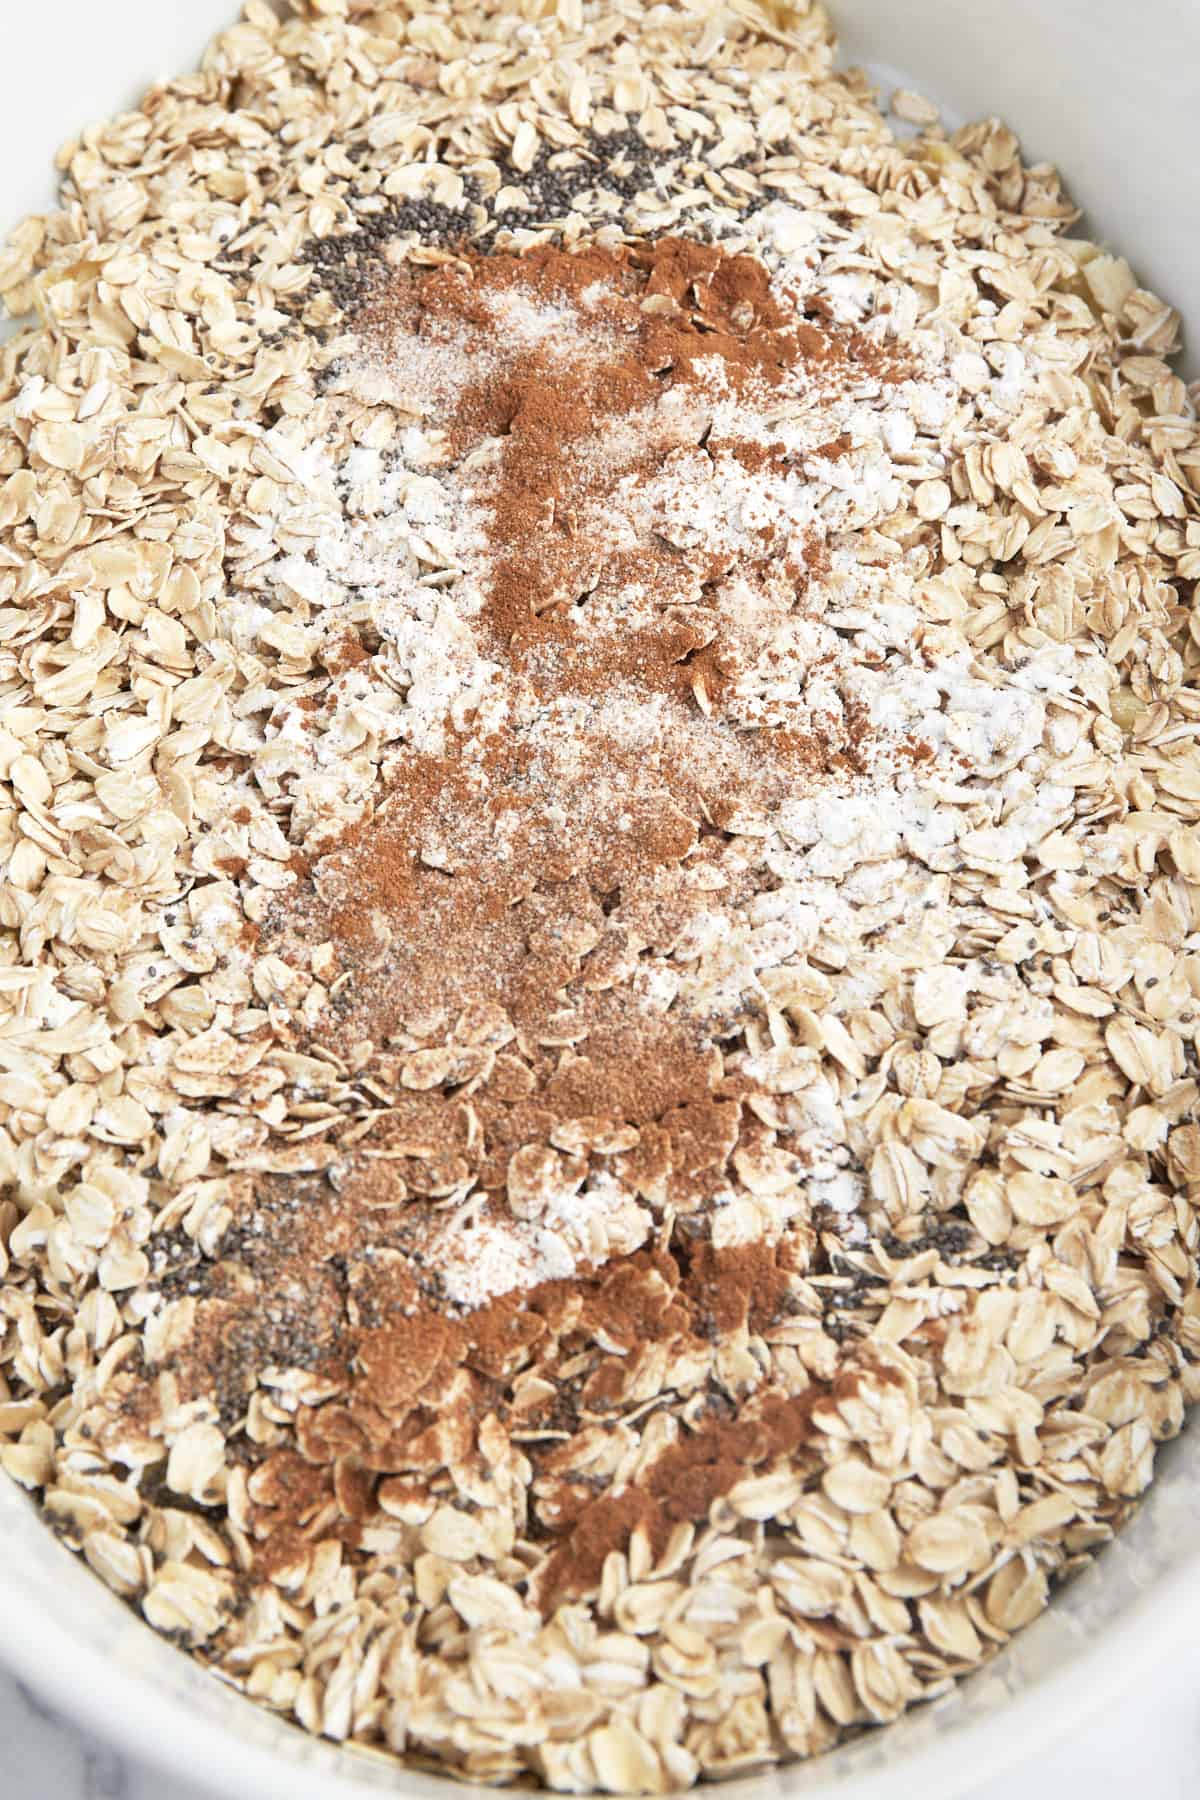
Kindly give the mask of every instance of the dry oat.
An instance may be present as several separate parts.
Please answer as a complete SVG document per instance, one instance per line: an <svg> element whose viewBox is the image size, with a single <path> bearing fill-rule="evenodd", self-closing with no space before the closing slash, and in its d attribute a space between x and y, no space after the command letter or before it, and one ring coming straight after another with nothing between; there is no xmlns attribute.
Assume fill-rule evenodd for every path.
<svg viewBox="0 0 1200 1800"><path fill-rule="evenodd" d="M534 1777L557 1789L654 1792L828 1748L849 1730L891 1718L991 1655L1128 1516L1200 1386L1197 1291L1200 781L1192 608L1200 561L1200 442L1193 397L1170 367L1179 320L1120 259L1074 237L1061 184L993 120L944 138L925 102L897 94L894 111L929 134L895 143L861 78L832 74L829 25L817 6L374 8L352 0L297 0L286 19L253 0L203 67L65 150L61 210L18 227L0 261L4 300L37 318L0 350L0 925L0 1463L107 1582L253 1696L311 1729L494 1780ZM272 1294L247 1394L183 1380L215 1282L233 1299L298 1213L438 1084L523 1079L502 1019L473 1017L449 1049L437 1020L393 1046L329 1044L346 991L334 945L278 946L255 936L295 887L294 853L319 821L368 806L412 681L384 694L336 662L346 632L371 638L374 598L320 555L353 534L358 494L395 439L394 396L330 393L356 253L437 265L465 235L491 251L583 241L676 232L760 255L826 323L915 351L924 379L888 414L868 395L855 426L888 466L870 505L840 521L831 562L846 631L902 654L952 676L927 707L942 723L921 812L805 795L775 838L726 828L760 874L731 906L729 956L666 949L701 1014L722 982L744 1008L718 1055L748 1093L745 1141L721 1139L729 1191L703 1217L714 1257L780 1249L779 1285L706 1337L690 1328L704 1288L639 1264L639 1304L677 1310L671 1329L627 1342L555 1315L472 1441L454 1434L463 1367L433 1355L445 1429L368 1473L360 1428L299 1348L289 1293ZM632 1517L581 1593L555 1607L546 1549L572 1486L619 1501L777 1393L805 1426L686 1519ZM628 1121L590 1117L514 1161L515 1212L542 1216L579 1161L637 1158L658 1257L683 1240L655 1145L628 1142ZM424 1204L463 1206L476 1144L463 1138L401 1151ZM325 765L277 725L330 693L339 728ZM288 1507L299 1442L334 1485L297 1534ZM436 593L457 564L419 509L407 548ZM556 1394L595 1379L592 1416L547 1427Z"/></svg>

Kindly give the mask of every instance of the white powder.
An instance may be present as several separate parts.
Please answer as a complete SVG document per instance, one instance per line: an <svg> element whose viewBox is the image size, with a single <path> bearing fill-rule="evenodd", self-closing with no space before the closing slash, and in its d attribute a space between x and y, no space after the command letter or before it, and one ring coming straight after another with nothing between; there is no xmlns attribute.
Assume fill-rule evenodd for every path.
<svg viewBox="0 0 1200 1800"><path fill-rule="evenodd" d="M582 1266L604 1263L611 1255L632 1253L648 1240L653 1218L618 1182L602 1176L579 1190L564 1190L551 1198L543 1220L535 1222L494 1214L487 1203L468 1202L463 1223L453 1219L422 1248L424 1269L438 1276L449 1299L459 1306L472 1309L513 1291L571 1277Z"/></svg>
<svg viewBox="0 0 1200 1800"><path fill-rule="evenodd" d="M568 345L584 353L590 340L579 332L579 316L574 307L566 304L535 303L529 295L516 289L487 293L486 304L506 345L533 348L545 346L549 342L561 356Z"/></svg>
<svg viewBox="0 0 1200 1800"><path fill-rule="evenodd" d="M530 1288L548 1280L569 1278L576 1269L576 1259L566 1241L553 1232L504 1217L494 1218L481 1210L464 1229L450 1228L423 1252L426 1268L440 1277L447 1297L457 1305L472 1309L513 1290Z"/></svg>

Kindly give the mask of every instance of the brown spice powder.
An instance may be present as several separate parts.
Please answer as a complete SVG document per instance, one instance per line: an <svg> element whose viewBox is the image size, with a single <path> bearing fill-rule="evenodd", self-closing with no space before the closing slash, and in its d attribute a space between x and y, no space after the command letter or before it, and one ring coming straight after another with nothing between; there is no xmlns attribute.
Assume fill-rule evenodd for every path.
<svg viewBox="0 0 1200 1800"><path fill-rule="evenodd" d="M448 332L482 360L496 338L495 299L516 293L544 306L584 307L588 296L600 290L608 352L580 363L567 384L552 351L530 348L466 390L445 429L459 455L486 439L503 440L489 528L496 564L486 604L486 625L518 662L547 641L576 654L568 672L593 692L624 672L679 692L679 641L637 637L614 647L621 664L597 667L562 609L562 596L586 591L596 546L577 537L578 514L585 501L611 493L623 478L655 470L672 443L658 432L639 441L634 452L590 472L571 456L580 444L603 441L612 428L656 404L671 389L707 391L717 365L723 387L735 395L762 394L800 366L824 383L868 376L895 381L907 371L899 360L857 331L813 326L773 295L767 271L757 259L672 236L647 244L569 251L543 244L523 256L473 254L426 272L400 271L360 325L386 351L389 335L401 330L434 341ZM672 588L671 558L661 553L648 571L604 546L612 580L649 576L667 612ZM753 468L772 452L755 440L716 439L711 449L727 448ZM845 455L848 438L818 449L824 457ZM682 623L667 616L668 631Z"/></svg>
<svg viewBox="0 0 1200 1800"><path fill-rule="evenodd" d="M441 1488L449 1461L468 1464L480 1458L479 1431L487 1420L520 1433L531 1470L535 1533L549 1540L539 1591L544 1606L593 1587L608 1551L622 1548L636 1525L660 1548L672 1524L704 1518L711 1503L751 1470L792 1457L803 1444L815 1402L830 1391L821 1383L797 1395L757 1392L737 1418L714 1387L708 1414L657 1459L643 1483L620 1494L597 1496L576 1472L588 1429L623 1414L625 1389L649 1347L713 1357L718 1347L770 1329L787 1311L789 1291L806 1258L801 1240L720 1250L703 1239L681 1241L676 1252L645 1250L459 1315L423 1288L419 1244L435 1216L422 1204L383 1215L362 1205L354 1169L335 1190L323 1181L263 1180L252 1198L257 1229L230 1233L221 1263L204 1267L208 1283L190 1344L166 1363L184 1399L217 1389L237 1417L262 1370L278 1360L308 1366L338 1397L299 1412L296 1444L270 1451L251 1476L258 1572L285 1571L319 1539L336 1535L352 1548L377 1506L381 1485L415 1480Z"/></svg>
<svg viewBox="0 0 1200 1800"><path fill-rule="evenodd" d="M695 428L713 385L751 402L801 367L815 381L890 380L900 372L860 335L808 324L777 298L755 259L667 238L647 247L480 257L395 276L360 328L384 354L391 333L465 345L484 371L441 422L459 466L482 458L490 569L478 631L533 724L449 729L443 751L394 757L381 805L330 852L296 868L298 884L265 927L273 948L295 957L326 941L344 973L318 1037L368 1070L390 1102L328 1180L262 1180L199 1301L195 1339L173 1370L185 1393L218 1385L236 1415L267 1363L308 1367L337 1397L299 1411L294 1442L252 1457L250 1492L260 1568L283 1570L324 1535L353 1542L380 1507L403 1508L445 1489L449 1468L477 1463L492 1425L518 1438L529 1465L530 1535L548 1546L537 1589L543 1608L596 1585L606 1556L640 1526L656 1549L750 1471L801 1455L821 1389L754 1393L735 1416L714 1375L718 1347L771 1328L812 1243L801 1225L779 1243L720 1250L707 1241L704 1214L744 1130L747 1084L725 1082L713 1022L639 1005L632 988L643 956L671 943L716 887L728 890L723 824L749 794L767 812L801 784L863 770L870 753L869 724L847 694L838 731L747 730L725 711L745 655L714 598L733 561L726 551L699 569L668 540L628 547L607 541L606 514L616 495L638 490ZM687 1234L668 1224L662 1244L462 1311L448 1302L425 1260L444 1225L441 1199L475 1189L499 1218L529 1215L512 1170L534 1149L577 1182L585 1172L614 1175L650 1206L692 1220ZM597 1423L620 1421L644 1357L660 1347L688 1360L701 1404L636 1488L597 1494L585 1447ZM594 310L599 343L571 381L536 343L495 359L496 303L504 295L543 309ZM784 614L800 609L822 553L815 539L797 563L765 532L748 565L763 595ZM782 453L751 438L714 444L708 432L698 447L753 472ZM331 675L363 660L357 638L327 646ZM684 396L671 430L651 429L669 390ZM651 604L630 622L619 597L636 591ZM826 459L848 452L840 439L817 447ZM626 729L646 716L651 736Z"/></svg>
<svg viewBox="0 0 1200 1800"><path fill-rule="evenodd" d="M672 1103L697 1085L682 1076L695 1032L614 1015L609 1000L588 998L602 952L637 958L664 904L663 872L693 894L713 849L702 844L752 794L767 809L816 776L861 773L868 726L848 696L840 737L775 727L747 732L721 715L721 699L737 671L737 647L716 637L721 623L684 559L664 540L651 552L613 549L603 536L606 503L620 485L655 472L669 447L645 411L670 387L758 393L801 364L825 381L899 373L862 334L814 328L782 305L756 259L669 237L649 246L468 257L429 270L397 272L360 327L381 350L402 330L424 343L452 337L485 367L497 334L497 297L582 309L598 292L601 347L566 384L549 351L525 347L460 395L445 427L459 459L487 443L499 448L486 487L492 564L480 628L509 675L523 681L543 713L566 707L565 743L525 729L452 733L444 755L406 753L394 760L383 805L315 869L313 888L290 899L292 932L332 942L350 976L331 1024L337 1045L387 1041L416 1021L454 1015L463 1005L497 1005L535 1043L570 1013L569 1038L588 1042L591 1069L603 1038L619 1062L677 1063ZM574 602L594 579L599 556L608 593L642 589L653 596L653 622L602 630ZM784 608L801 606L809 568L773 567L777 546L763 542L760 579L780 586ZM626 741L612 723L613 701L627 697L630 713L659 701L650 740ZM573 462L578 447L610 441L631 420L642 421L627 452ZM632 1083L604 1092L593 1082L594 1108L622 1113ZM603 535L580 528L580 510L593 504ZM750 442L733 447L752 461L762 447Z"/></svg>

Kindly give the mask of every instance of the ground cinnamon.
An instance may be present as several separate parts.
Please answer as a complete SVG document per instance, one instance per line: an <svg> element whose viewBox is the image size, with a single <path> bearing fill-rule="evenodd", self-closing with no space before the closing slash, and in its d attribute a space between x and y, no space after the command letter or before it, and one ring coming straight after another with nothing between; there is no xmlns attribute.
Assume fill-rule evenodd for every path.
<svg viewBox="0 0 1200 1800"><path fill-rule="evenodd" d="M819 730L796 728L780 710L749 729L727 703L749 656L761 654L720 594L736 556L730 549L698 570L695 557L652 530L630 543L612 528L612 510L638 494L674 453L753 460L764 445L712 433L712 394L734 395L751 414L787 370L813 382L894 379L899 370L859 332L814 326L774 295L758 260L669 237L650 245L456 258L428 270L399 270L359 324L378 358L413 343L428 357L449 344L486 373L459 386L438 416L453 460L466 467L476 456L490 552L478 627L506 683L506 722L452 728L442 754L404 751L391 762L384 801L288 897L278 947L328 940L345 974L328 1027L337 1046L384 1045L469 1005L497 1006L519 1034L536 1091L513 1119L483 1091L484 1152L477 1172L489 1186L502 1180L506 1148L574 1106L644 1125L687 1103L703 1136L712 1059L693 1023L632 1014L623 986L650 942L692 916L720 871L721 828L748 801L767 810L813 779L861 773L869 756L870 725L850 693ZM803 612L808 580L825 567L820 542L809 532L799 560L768 530L737 566L779 622ZM561 317L580 335L579 359L566 383L555 333L521 339L516 325ZM516 336L497 352L497 305ZM560 1070L555 1045L587 1045ZM664 415L664 394L682 398Z"/></svg>
<svg viewBox="0 0 1200 1800"><path fill-rule="evenodd" d="M728 825L747 805L762 817L814 783L858 779L874 755L871 723L834 659L813 655L804 707L775 698L776 645L801 635L829 566L822 533L779 508L758 518L748 481L802 482L807 458L844 459L850 439L780 440L768 423L776 392L894 380L900 371L859 333L806 321L754 258L667 237L651 245L452 258L430 269L396 271L358 327L376 361L407 358L436 401L432 416L461 501L483 521L475 638L494 672L477 708L448 720L438 748L399 746L374 809L328 850L294 861L295 882L264 920L265 947L304 968L316 944L334 965L329 1004L308 1042L342 1056L386 1102L325 1176L259 1178L245 1194L215 1268L187 1254L166 1276L196 1299L195 1332L171 1365L183 1397L213 1391L228 1418L239 1417L265 1366L304 1368L328 1398L300 1408L292 1443L245 1451L259 1567L283 1574L322 1536L353 1544L374 1516L429 1509L461 1468L484 1470L497 1432L528 1460L529 1532L547 1551L534 1585L543 1608L596 1585L606 1556L640 1527L660 1550L675 1523L698 1519L747 1472L801 1458L821 1386L731 1400L716 1374L719 1350L784 1320L814 1240L799 1223L782 1239L719 1249L711 1240L713 1204L730 1194L732 1161L756 1142L755 1082L725 1074L721 1045L746 1029L736 1003L695 1012L655 988L666 952L724 901L758 890ZM647 1359L686 1385L689 1419L634 1487L596 1479L593 1434L618 1424L649 1378ZM559 1233L577 1195L592 1195L616 1237L593 1263L581 1249L562 1278L546 1278ZM323 657L332 685L304 697L317 723L340 675L377 678L359 634L331 631ZM698 532L687 515L693 501L718 507ZM565 380L561 332L579 349ZM455 1243L482 1274L446 1260Z"/></svg>
<svg viewBox="0 0 1200 1800"><path fill-rule="evenodd" d="M671 1523L704 1517L711 1503L753 1468L793 1456L802 1444L821 1385L796 1396L757 1394L748 1414L723 1416L724 1400L656 1462L645 1482L620 1494L597 1496L576 1485L574 1439L593 1422L621 1416L624 1389L649 1347L664 1346L673 1357L705 1355L785 1319L793 1280L802 1267L795 1244L716 1249L703 1238L681 1244L678 1254L649 1250L459 1313L424 1287L420 1246L435 1217L426 1202L383 1214L364 1206L353 1171L338 1184L269 1179L259 1183L216 1266L199 1262L190 1273L198 1315L192 1340L169 1364L183 1398L216 1391L231 1416L240 1416L262 1369L279 1360L310 1369L336 1395L325 1404L301 1409L297 1449L273 1453L251 1481L266 1570L289 1567L317 1535L341 1535L350 1546L372 1512L379 1483L416 1477L439 1486L438 1462L479 1457L477 1433L486 1418L522 1433L533 1472L534 1522L554 1549L540 1581L544 1604L591 1587L609 1550L622 1549L638 1524L659 1548ZM445 1400L453 1393L455 1427L439 1425ZM530 1380L551 1398L525 1399ZM299 1314L285 1301L304 1295Z"/></svg>

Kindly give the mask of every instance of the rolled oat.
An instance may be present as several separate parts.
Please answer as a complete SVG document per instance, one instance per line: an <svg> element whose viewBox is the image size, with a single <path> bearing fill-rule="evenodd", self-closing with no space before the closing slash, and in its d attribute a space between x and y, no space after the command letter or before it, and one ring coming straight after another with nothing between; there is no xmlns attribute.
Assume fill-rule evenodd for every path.
<svg viewBox="0 0 1200 1800"><path fill-rule="evenodd" d="M1200 822L1194 585L1200 570L1200 427L1171 361L1179 322L1122 261L1071 235L1071 202L996 120L946 135L920 96L891 100L916 137L895 140L861 75L835 73L830 26L818 6L448 6L252 0L202 66L64 150L61 210L18 227L0 261L0 294L31 322L0 350L0 1160L0 1463L111 1588L254 1698L311 1730L484 1780L650 1794L815 1753L934 1694L994 1654L1127 1519L1196 1395Z"/></svg>

